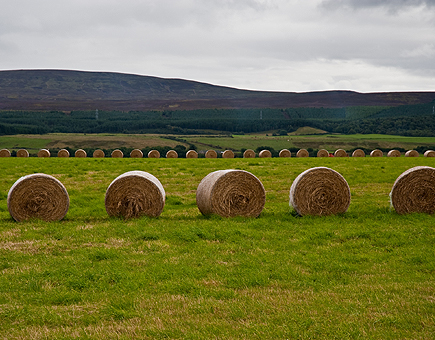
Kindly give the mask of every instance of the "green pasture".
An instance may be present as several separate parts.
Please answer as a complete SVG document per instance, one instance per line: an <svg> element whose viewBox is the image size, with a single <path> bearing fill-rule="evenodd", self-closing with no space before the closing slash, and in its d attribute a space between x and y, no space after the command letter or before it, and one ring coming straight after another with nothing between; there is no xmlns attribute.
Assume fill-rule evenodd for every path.
<svg viewBox="0 0 435 340"><path fill-rule="evenodd" d="M388 195L395 180L404 171L418 165L435 166L434 158L366 158L179 159L66 159L16 158L0 159L0 339L433 339L435 332L435 221L433 216L423 214L399 215L390 208ZM267 192L265 209L258 218L226 218L201 216L196 206L195 191L202 178L212 171L231 168L249 171L261 180ZM292 182L301 172L315 166L327 166L341 173L349 183L353 200L349 209L344 215L324 217L298 217L288 205L288 194ZM18 223L12 220L7 210L7 192L20 176L39 172L53 175L65 185L70 195L70 210L63 221L51 223L33 221ZM131 170L148 171L159 179L166 190L166 205L161 217L129 220L108 217L103 203L106 188L118 175Z"/></svg>

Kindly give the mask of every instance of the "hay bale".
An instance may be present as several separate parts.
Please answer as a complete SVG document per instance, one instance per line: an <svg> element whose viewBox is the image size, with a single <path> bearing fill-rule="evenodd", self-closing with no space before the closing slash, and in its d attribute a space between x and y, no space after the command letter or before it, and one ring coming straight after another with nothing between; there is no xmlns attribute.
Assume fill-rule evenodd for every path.
<svg viewBox="0 0 435 340"><path fill-rule="evenodd" d="M166 158L178 158L178 153L174 150L169 150L166 154Z"/></svg>
<svg viewBox="0 0 435 340"><path fill-rule="evenodd" d="M352 153L352 157L364 157L366 156L364 151L361 149L357 149Z"/></svg>
<svg viewBox="0 0 435 340"><path fill-rule="evenodd" d="M4 149L0 150L0 157L11 157L11 152L7 149Z"/></svg>
<svg viewBox="0 0 435 340"><path fill-rule="evenodd" d="M186 154L186 158L198 158L198 153L194 150L189 150Z"/></svg>
<svg viewBox="0 0 435 340"><path fill-rule="evenodd" d="M49 150L47 149L42 149L38 152L37 156L41 158L49 158L50 156L51 155Z"/></svg>
<svg viewBox="0 0 435 340"><path fill-rule="evenodd" d="M291 152L287 149L282 149L279 153L279 157L288 158L292 157L291 156Z"/></svg>
<svg viewBox="0 0 435 340"><path fill-rule="evenodd" d="M209 150L205 153L205 157L208 158L217 158L217 152L214 150Z"/></svg>
<svg viewBox="0 0 435 340"><path fill-rule="evenodd" d="M76 158L86 158L87 156L87 155L86 151L82 149L77 149L79 150L76 150L74 155L75 155Z"/></svg>
<svg viewBox="0 0 435 340"><path fill-rule="evenodd" d="M235 156L233 151L231 150L225 150L222 155L222 158L234 158Z"/></svg>
<svg viewBox="0 0 435 340"><path fill-rule="evenodd" d="M299 157L309 157L309 152L305 149L301 149L297 152L296 156Z"/></svg>
<svg viewBox="0 0 435 340"><path fill-rule="evenodd" d="M346 151L342 149L337 149L334 153L334 157L348 157L348 155Z"/></svg>
<svg viewBox="0 0 435 340"><path fill-rule="evenodd" d="M203 178L197 188L196 199L197 205L201 213L205 215L216 214L225 217L233 217L237 216L252 217L258 217L263 209L265 204L265 191L263 186L259 179L249 172L242 170L219 170L208 174Z"/></svg>
<svg viewBox="0 0 435 340"><path fill-rule="evenodd" d="M424 154L424 157L435 157L435 151L431 150L427 150Z"/></svg>
<svg viewBox="0 0 435 340"><path fill-rule="evenodd" d="M116 149L112 151L111 156L113 158L123 158L124 156L123 152L121 150L117 149Z"/></svg>
<svg viewBox="0 0 435 340"><path fill-rule="evenodd" d="M61 220L66 214L69 208L69 196L66 189L60 181L49 175L38 173L25 176L16 181L9 191L7 199L8 210L11 216L17 221L23 221L34 218L46 221L54 221Z"/></svg>
<svg viewBox="0 0 435 340"><path fill-rule="evenodd" d="M149 150L148 157L149 158L160 158L160 152L157 150L151 150L150 152Z"/></svg>
<svg viewBox="0 0 435 340"><path fill-rule="evenodd" d="M16 157L21 157L25 158L29 157L29 152L25 149L19 149L16 154Z"/></svg>
<svg viewBox="0 0 435 340"><path fill-rule="evenodd" d="M262 158L270 158L272 157L272 153L268 150L262 150L261 152L260 150L259 157Z"/></svg>
<svg viewBox="0 0 435 340"><path fill-rule="evenodd" d="M400 157L401 155L400 151L396 150L391 150L387 153L387 157Z"/></svg>
<svg viewBox="0 0 435 340"><path fill-rule="evenodd" d="M57 154L57 157L62 158L69 158L70 156L70 155L69 151L65 149L61 149Z"/></svg>
<svg viewBox="0 0 435 340"><path fill-rule="evenodd" d="M243 158L255 158L256 156L255 152L251 149L246 149L248 150L245 150L243 154Z"/></svg>
<svg viewBox="0 0 435 340"><path fill-rule="evenodd" d="M350 204L351 198L350 190L348 184L341 174L329 168L323 167L316 167L307 170L300 174L291 185L290 194L290 204L300 216L309 215L317 215L322 216L342 213L346 212Z"/></svg>
<svg viewBox="0 0 435 340"><path fill-rule="evenodd" d="M390 193L390 202L398 214L417 213L424 213L433 214L435 211L435 169L427 166L417 166L402 173L396 180Z"/></svg>
<svg viewBox="0 0 435 340"><path fill-rule="evenodd" d="M329 152L327 150L323 149L319 150L317 153L317 157L329 157Z"/></svg>
<svg viewBox="0 0 435 340"><path fill-rule="evenodd" d="M383 157L383 152L381 150L377 149L376 149L372 151L371 150L370 156L373 157Z"/></svg>
<svg viewBox="0 0 435 340"><path fill-rule="evenodd" d="M155 176L143 171L129 171L117 177L109 186L106 192L105 199L105 207L109 216L119 216L128 219L143 216L158 217L163 210L165 203L165 191L161 183Z"/></svg>
<svg viewBox="0 0 435 340"><path fill-rule="evenodd" d="M93 154L93 158L104 158L105 156L104 152L100 149L98 149L94 151Z"/></svg>
<svg viewBox="0 0 435 340"><path fill-rule="evenodd" d="M133 150L132 150L130 154L130 158L143 158L143 152L139 149L135 149Z"/></svg>
<svg viewBox="0 0 435 340"><path fill-rule="evenodd" d="M405 157L419 157L419 153L415 150L409 150L405 153Z"/></svg>

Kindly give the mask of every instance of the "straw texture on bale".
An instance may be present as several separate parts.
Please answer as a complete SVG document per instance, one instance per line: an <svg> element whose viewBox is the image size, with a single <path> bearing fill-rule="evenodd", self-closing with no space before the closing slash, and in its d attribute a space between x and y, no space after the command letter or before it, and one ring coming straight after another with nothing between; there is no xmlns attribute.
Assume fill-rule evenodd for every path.
<svg viewBox="0 0 435 340"><path fill-rule="evenodd" d="M361 149L357 149L352 153L352 157L364 157L366 156L364 151Z"/></svg>
<svg viewBox="0 0 435 340"><path fill-rule="evenodd" d="M139 149L135 149L130 152L130 158L143 158L143 152Z"/></svg>
<svg viewBox="0 0 435 340"><path fill-rule="evenodd" d="M105 199L105 207L109 216L119 216L127 219L143 216L158 217L163 210L165 203L165 191L161 183L155 176L143 171L129 171L117 177L109 186L106 192Z"/></svg>
<svg viewBox="0 0 435 340"><path fill-rule="evenodd" d="M111 156L113 158L123 158L124 156L123 152L121 150L117 149L116 149L112 151Z"/></svg>
<svg viewBox="0 0 435 340"><path fill-rule="evenodd" d="M410 169L402 173L396 180L390 193L390 198L391 204L398 214L417 213L424 213L433 214L435 211L435 169L427 166L419 166Z"/></svg>
<svg viewBox="0 0 435 340"><path fill-rule="evenodd" d="M186 154L186 158L198 158L198 153L194 150L189 150Z"/></svg>
<svg viewBox="0 0 435 340"><path fill-rule="evenodd" d="M8 209L11 216L17 221L23 221L34 218L46 221L54 221L61 220L66 214L69 208L69 196L66 189L60 181L49 175L38 173L25 176L16 181L9 191L7 201Z"/></svg>
<svg viewBox="0 0 435 340"><path fill-rule="evenodd" d="M435 151L431 150L427 150L424 154L424 157L435 157Z"/></svg>
<svg viewBox="0 0 435 340"><path fill-rule="evenodd" d="M323 216L342 213L346 212L350 204L351 198L350 190L347 182L341 174L329 168L323 167L316 167L307 170L300 174L291 185L290 194L290 204L300 216L309 215L316 215Z"/></svg>
<svg viewBox="0 0 435 340"><path fill-rule="evenodd" d="M74 157L81 158L86 158L87 156L87 155L86 151L82 149L77 149L79 150L76 150L74 155L76 156Z"/></svg>
<svg viewBox="0 0 435 340"><path fill-rule="evenodd" d="M104 152L100 149L98 149L94 151L93 154L93 158L104 158L105 156Z"/></svg>
<svg viewBox="0 0 435 340"><path fill-rule="evenodd" d="M208 158L217 158L217 154L215 150L209 150L205 153L205 157Z"/></svg>
<svg viewBox="0 0 435 340"><path fill-rule="evenodd" d="M9 157L11 156L11 152L7 149L3 149L1 150L0 151L0 157Z"/></svg>
<svg viewBox="0 0 435 340"><path fill-rule="evenodd" d="M166 158L178 158L178 153L174 150L169 150L166 154Z"/></svg>
<svg viewBox="0 0 435 340"><path fill-rule="evenodd" d="M348 155L345 150L341 149L337 149L334 153L334 157L348 157Z"/></svg>
<svg viewBox="0 0 435 340"><path fill-rule="evenodd" d="M47 149L42 149L38 152L37 156L41 158L46 158L51 156L49 155L51 155L49 150Z"/></svg>
<svg viewBox="0 0 435 340"><path fill-rule="evenodd" d="M419 157L419 155L418 151L414 150L410 150L405 153L405 157Z"/></svg>
<svg viewBox="0 0 435 340"><path fill-rule="evenodd" d="M255 152L253 151L255 150L250 149L246 149L248 150L245 150L243 154L243 158L255 158L256 156Z"/></svg>
<svg viewBox="0 0 435 340"><path fill-rule="evenodd" d="M25 157L23 158L29 157L29 152L25 149L19 149L16 154L16 157Z"/></svg>
<svg viewBox="0 0 435 340"><path fill-rule="evenodd" d="M259 153L259 157L262 158L270 158L272 157L272 153L268 150L263 150Z"/></svg>
<svg viewBox="0 0 435 340"><path fill-rule="evenodd" d="M287 149L282 149L279 153L279 157L286 158L292 157L291 156L291 152Z"/></svg>
<svg viewBox="0 0 435 340"><path fill-rule="evenodd" d="M148 157L149 158L160 158L160 152L157 150L151 150L150 152L149 150Z"/></svg>
<svg viewBox="0 0 435 340"><path fill-rule="evenodd" d="M233 151L231 150L225 150L222 155L222 158L234 158L235 156Z"/></svg>
<svg viewBox="0 0 435 340"><path fill-rule="evenodd" d="M296 156L299 157L309 157L309 152L305 149L301 149L297 152Z"/></svg>
<svg viewBox="0 0 435 340"><path fill-rule="evenodd" d="M62 158L66 158L70 157L70 155L69 151L65 149L62 149L57 153L57 157Z"/></svg>
<svg viewBox="0 0 435 340"><path fill-rule="evenodd" d="M329 152L327 150L323 149L319 150L317 153L317 157L329 157Z"/></svg>
<svg viewBox="0 0 435 340"><path fill-rule="evenodd" d="M383 152L381 150L377 149L376 149L372 151L371 150L370 156L373 157L383 157Z"/></svg>
<svg viewBox="0 0 435 340"><path fill-rule="evenodd" d="M225 217L233 217L237 216L252 217L258 217L263 209L265 204L265 190L260 180L252 174L243 170L219 170L208 174L203 178L197 188L196 199L197 205L201 213L205 215L216 214Z"/></svg>
<svg viewBox="0 0 435 340"><path fill-rule="evenodd" d="M396 150L391 150L387 153L387 157L400 157L401 155L400 151Z"/></svg>

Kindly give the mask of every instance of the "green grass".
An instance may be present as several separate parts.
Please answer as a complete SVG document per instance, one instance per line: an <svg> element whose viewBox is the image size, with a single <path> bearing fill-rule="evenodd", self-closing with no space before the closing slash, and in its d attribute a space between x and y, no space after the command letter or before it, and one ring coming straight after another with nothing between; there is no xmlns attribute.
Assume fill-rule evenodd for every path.
<svg viewBox="0 0 435 340"><path fill-rule="evenodd" d="M433 216L418 214L401 216L390 210L388 194L395 180L404 171L416 165L435 166L435 160L428 158L396 158L343 159L278 159L37 159L1 159L0 168L0 339L432 339L435 331L435 221ZM261 216L255 219L237 218L203 217L195 205L195 190L201 179L211 171L231 168L250 171L262 181L267 193L267 201ZM352 202L347 214L327 217L297 217L288 206L288 193L292 182L302 171L315 166L327 166L340 172L347 180L351 189ZM64 183L70 195L70 209L64 221L52 223L37 221L15 223L7 211L7 191L19 177L36 171L53 175ZM104 194L111 180L129 170L144 170L156 176L164 186L167 196L165 208L160 218L143 218L127 221L107 216L104 206Z"/></svg>

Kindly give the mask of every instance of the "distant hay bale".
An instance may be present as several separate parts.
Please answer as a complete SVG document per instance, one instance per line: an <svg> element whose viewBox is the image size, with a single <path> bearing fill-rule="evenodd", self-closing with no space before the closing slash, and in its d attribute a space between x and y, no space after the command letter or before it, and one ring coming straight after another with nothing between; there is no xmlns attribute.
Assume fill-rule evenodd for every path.
<svg viewBox="0 0 435 340"><path fill-rule="evenodd" d="M255 158L256 156L255 151L251 149L246 149L248 150L245 150L243 154L243 158Z"/></svg>
<svg viewBox="0 0 435 340"><path fill-rule="evenodd" d="M60 181L49 175L38 173L25 176L16 181L9 191L7 201L8 209L11 216L17 221L23 221L34 218L46 221L54 221L61 220L66 214L69 208L69 196L66 189Z"/></svg>
<svg viewBox="0 0 435 340"><path fill-rule="evenodd" d="M198 158L198 153L194 150L189 150L186 154L186 158Z"/></svg>
<svg viewBox="0 0 435 340"><path fill-rule="evenodd" d="M401 157L401 155L400 151L396 150L391 150L387 153L387 157Z"/></svg>
<svg viewBox="0 0 435 340"><path fill-rule="evenodd" d="M4 149L0 150L0 157L11 157L11 152L7 149Z"/></svg>
<svg viewBox="0 0 435 340"><path fill-rule="evenodd" d="M319 150L317 153L317 157L329 157L329 152L327 150L323 149Z"/></svg>
<svg viewBox="0 0 435 340"><path fill-rule="evenodd" d="M222 158L234 158L235 156L233 151L231 150L225 150L222 155Z"/></svg>
<svg viewBox="0 0 435 340"><path fill-rule="evenodd" d="M279 157L286 158L290 158L291 156L291 152L287 149L282 149L279 153Z"/></svg>
<svg viewBox="0 0 435 340"><path fill-rule="evenodd" d="M121 150L117 149L116 149L112 151L111 156L113 158L123 158L124 156L123 152Z"/></svg>
<svg viewBox="0 0 435 340"><path fill-rule="evenodd" d="M352 157L364 157L366 156L364 151L361 149L357 149L352 153Z"/></svg>
<svg viewBox="0 0 435 340"><path fill-rule="evenodd" d="M433 214L435 211L435 169L427 166L417 166L402 173L396 180L390 193L390 198L391 204L398 214L417 213L424 213Z"/></svg>
<svg viewBox="0 0 435 340"><path fill-rule="evenodd" d="M334 157L348 157L348 155L346 151L342 149L337 149L334 153Z"/></svg>
<svg viewBox="0 0 435 340"><path fill-rule="evenodd" d="M151 150L150 152L149 150L148 157L149 158L160 158L160 152L157 150Z"/></svg>
<svg viewBox="0 0 435 340"><path fill-rule="evenodd" d="M74 155L75 155L76 158L86 158L87 156L87 155L86 151L82 149L77 149L79 150L76 150Z"/></svg>
<svg viewBox="0 0 435 340"><path fill-rule="evenodd" d="M427 150L424 154L424 157L435 157L435 151L431 150Z"/></svg>
<svg viewBox="0 0 435 340"><path fill-rule="evenodd" d="M297 152L296 156L299 157L309 157L309 152L305 149L301 149Z"/></svg>
<svg viewBox="0 0 435 340"><path fill-rule="evenodd" d="M418 151L414 150L410 150L405 153L405 157L419 157L419 155Z"/></svg>
<svg viewBox="0 0 435 340"><path fill-rule="evenodd" d="M214 150L209 150L205 153L205 157L208 158L217 158L217 152Z"/></svg>
<svg viewBox="0 0 435 340"><path fill-rule="evenodd" d="M243 170L219 170L208 174L198 185L196 196L197 205L200 211L204 215L216 214L225 217L233 217L237 216L252 217L258 217L264 208L266 196L264 187L260 180L252 174Z"/></svg>
<svg viewBox="0 0 435 340"><path fill-rule="evenodd" d="M37 156L41 158L49 158L50 156L51 155L49 150L47 149L42 149L38 152Z"/></svg>
<svg viewBox="0 0 435 340"><path fill-rule="evenodd" d="M178 153L174 150L169 150L166 154L166 158L178 158Z"/></svg>
<svg viewBox="0 0 435 340"><path fill-rule="evenodd" d="M130 158L143 158L143 152L139 149L135 149L130 152Z"/></svg>
<svg viewBox="0 0 435 340"><path fill-rule="evenodd" d="M262 158L270 158L272 157L272 153L268 150L262 150L261 152L260 150L259 157Z"/></svg>
<svg viewBox="0 0 435 340"><path fill-rule="evenodd" d="M65 149L61 149L57 154L57 157L62 158L69 158L70 156L70 155L69 151Z"/></svg>
<svg viewBox="0 0 435 340"><path fill-rule="evenodd" d="M21 157L25 158L29 157L29 152L25 149L19 149L16 154L16 157Z"/></svg>
<svg viewBox="0 0 435 340"><path fill-rule="evenodd" d="M316 167L307 170L300 174L291 185L290 194L290 204L300 216L309 215L317 215L322 216L342 213L346 212L350 204L351 198L350 190L347 182L340 173L325 167Z"/></svg>
<svg viewBox="0 0 435 340"><path fill-rule="evenodd" d="M161 183L155 176L143 171L129 171L117 177L109 186L106 192L105 199L105 207L109 216L117 216L127 218L134 218L142 216L158 217L163 210L165 203L165 191Z"/></svg>
<svg viewBox="0 0 435 340"><path fill-rule="evenodd" d="M376 149L372 151L371 150L370 156L373 157L383 157L383 152L381 150L377 149Z"/></svg>
<svg viewBox="0 0 435 340"><path fill-rule="evenodd" d="M98 149L94 151L93 154L93 158L104 158L105 156L104 152L100 149Z"/></svg>

